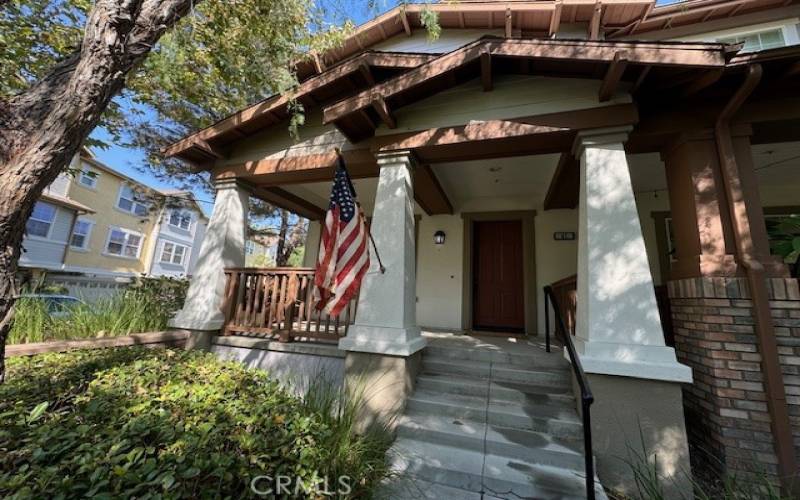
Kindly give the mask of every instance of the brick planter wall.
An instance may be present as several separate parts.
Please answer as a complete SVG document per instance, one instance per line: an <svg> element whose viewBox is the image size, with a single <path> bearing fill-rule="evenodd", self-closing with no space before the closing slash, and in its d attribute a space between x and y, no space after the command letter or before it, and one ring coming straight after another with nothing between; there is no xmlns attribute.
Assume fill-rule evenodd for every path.
<svg viewBox="0 0 800 500"><path fill-rule="evenodd" d="M739 477L751 472L777 475L777 465L761 369L762 362L754 329L754 321L748 285L745 278L694 278L668 282L668 288L678 360L692 368L695 382L684 389L684 404L694 467L708 468L717 473L736 473ZM796 451L800 451L800 290L797 279L770 279L769 285L772 313L793 430Z"/></svg>

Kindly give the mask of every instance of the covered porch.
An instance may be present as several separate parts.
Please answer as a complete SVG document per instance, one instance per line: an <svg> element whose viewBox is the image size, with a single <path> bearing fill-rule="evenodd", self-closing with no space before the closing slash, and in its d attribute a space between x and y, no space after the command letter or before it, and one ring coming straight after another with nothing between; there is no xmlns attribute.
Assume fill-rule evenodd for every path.
<svg viewBox="0 0 800 500"><path fill-rule="evenodd" d="M509 40L486 38L435 58L415 62L396 55L392 72L373 72L368 62L336 78L364 79L365 90L352 95L333 77L309 92L308 102L329 104L312 107L298 143L254 123L277 123L282 113L268 102L217 126L215 134L199 135L175 146L175 154L210 168L218 189L215 208L185 309L175 318L174 327L192 330L199 344L220 330L234 335L274 335L282 341L310 339L333 341L346 355L346 378L374 377L382 403L374 405L375 418L403 413L430 338L422 330L462 334L503 333L508 351L539 342L552 319L545 305L544 287L561 281L564 297L574 296L577 308L559 302L571 331L568 309L572 311L576 353L595 392L598 443L600 475L604 481L625 484L625 472L611 462L624 451L611 430L645 419L645 446L663 449L666 441L682 444L669 452L674 459L662 472L673 475L689 462L684 418L664 408L683 408L682 385L707 372L688 347L679 364L674 348L666 343L655 289L671 280L702 280L676 287L684 292L708 279L728 279L760 289L747 270L761 265L765 278L788 279L787 268L770 256L760 191L767 192L756 174L760 148L789 159L799 137L791 134L800 117L785 104L796 101L784 78L797 66L783 58L737 61L730 46L715 44ZM319 239L319 223L311 222L304 270L242 269L247 197L258 196L318 222L325 213L336 148L341 148L387 270L381 274L374 259L358 297L337 319L316 315L309 285ZM753 71L767 74L755 106L743 102L753 91Z"/></svg>

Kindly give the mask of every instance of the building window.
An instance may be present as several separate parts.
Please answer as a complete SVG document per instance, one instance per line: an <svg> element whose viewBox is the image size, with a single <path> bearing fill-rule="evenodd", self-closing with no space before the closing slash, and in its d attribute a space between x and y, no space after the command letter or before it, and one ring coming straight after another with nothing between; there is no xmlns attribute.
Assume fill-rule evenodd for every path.
<svg viewBox="0 0 800 500"><path fill-rule="evenodd" d="M80 219L75 222L70 242L72 248L84 250L88 249L91 231L93 226L93 222L88 220L82 220Z"/></svg>
<svg viewBox="0 0 800 500"><path fill-rule="evenodd" d="M162 249L160 260L163 263L179 265L183 265L184 258L187 252L188 247L170 242L164 242Z"/></svg>
<svg viewBox="0 0 800 500"><path fill-rule="evenodd" d="M169 225L188 231L190 229L192 220L192 214L189 212L185 212L177 210L173 210L170 214L169 221Z"/></svg>
<svg viewBox="0 0 800 500"><path fill-rule="evenodd" d="M137 233L119 228L110 228L106 251L107 254L129 258L138 258L140 254L142 240L142 236Z"/></svg>
<svg viewBox="0 0 800 500"><path fill-rule="evenodd" d="M118 208L126 212L134 214L138 216L146 216L148 212L148 205L137 200L137 195L133 188L126 184L121 187L119 197L117 204Z"/></svg>
<svg viewBox="0 0 800 500"><path fill-rule="evenodd" d="M718 39L717 41L721 43L745 43L742 52L755 52L779 47L783 47L786 45L782 29L772 29L759 32L739 35Z"/></svg>
<svg viewBox="0 0 800 500"><path fill-rule="evenodd" d="M252 255L255 253L256 247L254 242L248 239L245 243L245 254L248 255Z"/></svg>
<svg viewBox="0 0 800 500"><path fill-rule="evenodd" d="M80 172L78 180L80 184L91 189L95 189L97 185L98 179L99 174L88 169L85 169Z"/></svg>
<svg viewBox="0 0 800 500"><path fill-rule="evenodd" d="M32 213L26 224L26 230L28 235L44 238L48 238L56 215L56 206L42 202L36 202Z"/></svg>

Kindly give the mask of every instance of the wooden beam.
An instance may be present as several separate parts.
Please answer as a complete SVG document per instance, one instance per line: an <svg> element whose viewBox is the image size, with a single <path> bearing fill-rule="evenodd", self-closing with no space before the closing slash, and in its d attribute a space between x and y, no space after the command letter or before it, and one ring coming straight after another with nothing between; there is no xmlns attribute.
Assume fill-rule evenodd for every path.
<svg viewBox="0 0 800 500"><path fill-rule="evenodd" d="M544 201L544 210L561 209L574 209L578 206L580 172L579 161L570 153L564 152L561 156L557 167L549 186L547 194Z"/></svg>
<svg viewBox="0 0 800 500"><path fill-rule="evenodd" d="M396 120L392 114L391 111L383 98L379 96L375 96L372 102L372 106L375 110L383 122L388 128L392 129L396 128Z"/></svg>
<svg viewBox="0 0 800 500"><path fill-rule="evenodd" d="M464 29L465 27L465 17L463 11L459 11L458 14L459 28Z"/></svg>
<svg viewBox="0 0 800 500"><path fill-rule="evenodd" d="M434 61L379 84L370 89L326 107L323 113L323 123L330 123L371 104L373 93L387 98L401 93L428 80L447 73L453 73L453 69L463 66L479 58L487 49L494 56L512 58L516 57L543 58L551 62L568 60L570 64L583 61L598 62L613 61L620 51L620 43L599 41L506 39L500 40L482 39L440 57ZM726 62L723 53L718 47L705 44L661 45L641 45L634 43L624 43L627 63L643 65L675 65L712 68L724 67Z"/></svg>
<svg viewBox="0 0 800 500"><path fill-rule="evenodd" d="M374 86L376 82L374 78L370 69L369 65L363 62L359 65L359 71L369 86Z"/></svg>
<svg viewBox="0 0 800 500"><path fill-rule="evenodd" d="M414 174L414 192L416 201L420 206L428 215L453 214L453 209L452 205L433 170L430 165L423 165L415 169Z"/></svg>
<svg viewBox="0 0 800 500"><path fill-rule="evenodd" d="M412 32L407 16L406 11L405 9L401 8L399 15L403 26L403 28L407 36L411 36Z"/></svg>
<svg viewBox="0 0 800 500"><path fill-rule="evenodd" d="M328 181L332 179L337 161L337 153L331 149L329 152L295 156L290 156L274 159L265 159L230 165L217 166L211 170L213 180L232 179L239 179L243 181L262 186L271 186ZM351 177L355 178L376 177L379 171L375 157L369 148L341 151L346 163Z"/></svg>
<svg viewBox="0 0 800 500"><path fill-rule="evenodd" d="M686 98L698 93L706 88L711 86L717 82L722 76L725 70L719 69L711 70L704 73L695 80L687 85L681 92L681 97Z"/></svg>
<svg viewBox="0 0 800 500"><path fill-rule="evenodd" d="M631 94L635 94L639 89L644 82L648 75L651 70L652 66L644 66L641 71L635 82L631 88L630 91Z"/></svg>
<svg viewBox="0 0 800 500"><path fill-rule="evenodd" d="M505 34L506 38L511 38L513 35L513 15L511 9L507 7L505 15Z"/></svg>
<svg viewBox="0 0 800 500"><path fill-rule="evenodd" d="M598 40L599 36L603 10L602 3L598 0L595 4L592 17L589 24L589 40Z"/></svg>
<svg viewBox="0 0 800 500"><path fill-rule="evenodd" d="M601 86L598 97L600 102L605 102L611 99L617 88L627 67L627 57L625 53L621 51L614 56L614 60L610 63Z"/></svg>
<svg viewBox="0 0 800 500"><path fill-rule="evenodd" d="M555 7L552 13L549 26L548 33L549 37L554 37L557 33L560 27L561 17L562 10L563 4L562 0L556 0Z"/></svg>
<svg viewBox="0 0 800 500"><path fill-rule="evenodd" d="M325 214L325 210L306 200L279 187L267 187L244 183L244 187L253 195L269 203L311 220L321 220Z"/></svg>
<svg viewBox="0 0 800 500"><path fill-rule="evenodd" d="M318 54L314 53L312 53L312 59L314 66L316 72L321 74L325 71L325 67L324 63Z"/></svg>
<svg viewBox="0 0 800 500"><path fill-rule="evenodd" d="M216 148L203 139L198 138L194 140L194 144L196 148L213 157L217 159L222 159L226 156L220 149Z"/></svg>
<svg viewBox="0 0 800 500"><path fill-rule="evenodd" d="M481 54L480 58L481 66L481 78L483 90L484 92L491 91L493 87L492 74L492 70L491 55L487 50Z"/></svg>

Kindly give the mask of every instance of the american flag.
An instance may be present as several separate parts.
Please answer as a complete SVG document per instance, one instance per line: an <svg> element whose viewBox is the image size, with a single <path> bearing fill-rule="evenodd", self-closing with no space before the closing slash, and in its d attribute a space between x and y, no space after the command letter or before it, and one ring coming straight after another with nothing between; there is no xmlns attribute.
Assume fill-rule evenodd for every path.
<svg viewBox="0 0 800 500"><path fill-rule="evenodd" d="M368 245L369 237L363 213L357 200L355 191L341 156L339 155L327 213L322 233L321 242L315 276L316 292L319 298L317 308L333 316L337 316L358 291L363 277L370 265L370 258Z"/></svg>

